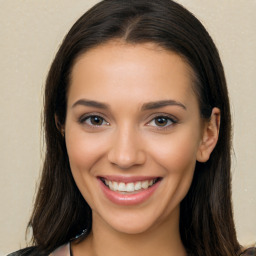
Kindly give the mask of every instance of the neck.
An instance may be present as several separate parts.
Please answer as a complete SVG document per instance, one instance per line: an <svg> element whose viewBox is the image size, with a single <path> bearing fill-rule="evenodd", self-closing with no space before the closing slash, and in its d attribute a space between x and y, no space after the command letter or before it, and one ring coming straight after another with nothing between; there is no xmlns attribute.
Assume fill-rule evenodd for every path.
<svg viewBox="0 0 256 256"><path fill-rule="evenodd" d="M136 234L128 234L119 232L108 226L97 218L97 216L93 216L93 226L90 235L82 242L76 245L72 245L74 254L74 256L87 255L92 256L128 256L132 255L136 256L141 255L153 256L157 255L166 256L185 256L186 254L185 250L180 238L179 227L179 208L164 222L161 222L161 225L156 225L149 230Z"/></svg>

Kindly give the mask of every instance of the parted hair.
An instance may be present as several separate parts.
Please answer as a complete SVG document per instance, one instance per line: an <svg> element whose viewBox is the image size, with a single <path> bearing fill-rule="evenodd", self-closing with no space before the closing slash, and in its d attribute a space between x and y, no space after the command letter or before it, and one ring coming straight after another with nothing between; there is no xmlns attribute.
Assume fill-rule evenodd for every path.
<svg viewBox="0 0 256 256"><path fill-rule="evenodd" d="M78 190L71 173L65 141L59 130L60 126L65 124L67 101L67 94L73 65L79 56L94 47L115 39L119 39L129 44L137 44L151 42L156 44L181 56L191 67L193 71L193 87L199 103L201 118L209 120L213 106L221 110L221 121L218 142L209 159L206 163L196 163L194 177L189 192L181 203L180 216L180 230L182 241L188 253L192 255L203 256L229 256L240 255L240 246L237 240L232 213L230 164L231 160L231 120L228 93L222 64L216 46L206 30L197 18L182 6L171 0L105 0L98 3L77 20L64 39L53 61L48 74L45 87L43 124L45 135L45 155L43 168L32 215L29 224L33 231L33 243L36 247L38 255L48 254L57 247L69 241L84 230L87 230L80 240L90 233L92 224L91 209Z"/></svg>

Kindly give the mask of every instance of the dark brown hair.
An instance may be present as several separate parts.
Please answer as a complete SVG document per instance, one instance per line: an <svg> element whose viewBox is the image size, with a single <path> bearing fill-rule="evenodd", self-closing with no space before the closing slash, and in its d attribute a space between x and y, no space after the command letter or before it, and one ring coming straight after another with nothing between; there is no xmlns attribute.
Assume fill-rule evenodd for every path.
<svg viewBox="0 0 256 256"><path fill-rule="evenodd" d="M46 148L46 152L41 180L36 199L33 213L29 224L33 229L33 240L39 252L47 254L60 245L67 242L85 229L89 233L91 229L91 210L80 193L71 174L65 142L55 123L56 116L60 125L65 124L67 91L73 65L78 56L92 48L114 39L121 39L125 42L133 44L152 42L183 57L193 69L195 76L194 88L198 98L202 118L210 118L212 107L218 107L221 111L221 122L218 142L207 163L197 163L193 180L190 190L181 204L180 223L180 230L183 243L189 254L203 256L230 256L239 255L240 247L237 241L233 218L231 202L230 153L231 145L231 125L229 101L223 67L217 50L211 38L201 23L188 11L180 5L170 0L106 0L97 4L80 18L73 26L65 38L52 64L47 78L45 90L44 123Z"/></svg>

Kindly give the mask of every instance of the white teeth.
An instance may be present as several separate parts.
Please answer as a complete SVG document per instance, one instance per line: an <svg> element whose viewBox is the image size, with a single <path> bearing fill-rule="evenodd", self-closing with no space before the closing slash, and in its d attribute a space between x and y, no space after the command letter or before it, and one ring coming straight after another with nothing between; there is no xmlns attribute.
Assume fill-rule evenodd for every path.
<svg viewBox="0 0 256 256"><path fill-rule="evenodd" d="M125 183L121 183L123 182L119 183L118 187L118 191L125 192L126 191L126 187Z"/></svg>
<svg viewBox="0 0 256 256"><path fill-rule="evenodd" d="M142 189L147 189L154 184L155 184L156 180L157 179L154 179L150 180L140 181L135 183L131 182L126 184L123 182L117 183L119 182L114 181L104 180L105 184L110 188L110 190L114 191L125 192L133 192L138 191Z"/></svg>
<svg viewBox="0 0 256 256"><path fill-rule="evenodd" d="M118 189L118 183L117 182L113 182L114 191L117 191Z"/></svg>
<svg viewBox="0 0 256 256"><path fill-rule="evenodd" d="M134 190L134 183L128 183L126 186L126 191L129 192L133 192Z"/></svg>
<svg viewBox="0 0 256 256"><path fill-rule="evenodd" d="M147 189L149 185L149 182L147 181L143 181L142 184L142 188Z"/></svg>
<svg viewBox="0 0 256 256"><path fill-rule="evenodd" d="M114 188L111 181L109 181L109 188L112 190L114 190Z"/></svg>
<svg viewBox="0 0 256 256"><path fill-rule="evenodd" d="M141 182L137 182L135 185L135 190L138 191L136 190L141 190L142 187L141 184L142 186Z"/></svg>

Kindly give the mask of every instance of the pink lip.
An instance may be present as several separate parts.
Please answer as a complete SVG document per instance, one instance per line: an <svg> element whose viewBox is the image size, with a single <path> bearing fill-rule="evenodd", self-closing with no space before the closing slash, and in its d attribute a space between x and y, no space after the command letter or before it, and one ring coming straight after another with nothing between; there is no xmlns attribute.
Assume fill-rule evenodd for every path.
<svg viewBox="0 0 256 256"><path fill-rule="evenodd" d="M158 188L161 181L159 181L152 186L147 189L143 190L140 191L133 194L122 194L117 191L114 191L110 190L105 184L104 186L103 182L99 179L98 178L99 184L105 196L112 202L119 205L124 205L126 206L139 204L145 202L156 190ZM135 181L140 181L144 179L136 179L139 177L136 177ZM123 178L121 181L124 182ZM114 179L116 181L120 181L115 179ZM129 180L131 182L132 182L130 178Z"/></svg>

